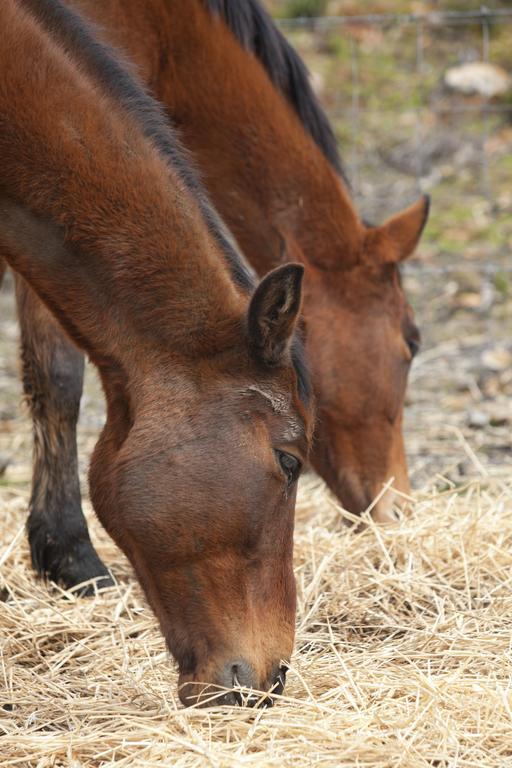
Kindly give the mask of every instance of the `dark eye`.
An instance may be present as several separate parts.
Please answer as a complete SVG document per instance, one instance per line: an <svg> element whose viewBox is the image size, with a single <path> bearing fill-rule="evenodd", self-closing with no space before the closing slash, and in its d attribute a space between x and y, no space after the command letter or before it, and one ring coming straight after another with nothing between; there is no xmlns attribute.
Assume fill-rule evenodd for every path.
<svg viewBox="0 0 512 768"><path fill-rule="evenodd" d="M297 480L301 470L301 462L294 456L285 452L277 450L276 453L278 459L281 467L287 478L288 485L292 485Z"/></svg>
<svg viewBox="0 0 512 768"><path fill-rule="evenodd" d="M421 346L421 338L420 333L417 327L413 325L413 326L409 328L407 333L405 335L406 342L409 348L412 358L414 358L419 351Z"/></svg>
<svg viewBox="0 0 512 768"><path fill-rule="evenodd" d="M418 338L411 338L406 341L408 342L407 343L412 357L413 359L419 351L421 346L420 339Z"/></svg>

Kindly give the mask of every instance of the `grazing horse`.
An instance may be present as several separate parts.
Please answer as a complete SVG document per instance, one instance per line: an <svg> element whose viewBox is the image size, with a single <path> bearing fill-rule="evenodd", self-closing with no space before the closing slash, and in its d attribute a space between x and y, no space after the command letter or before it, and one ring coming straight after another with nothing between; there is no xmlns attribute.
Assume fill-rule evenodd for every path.
<svg viewBox="0 0 512 768"><path fill-rule="evenodd" d="M419 346L419 334L400 284L399 264L413 253L427 217L429 201L425 198L379 227L366 227L357 214L344 179L333 133L311 90L304 66L257 0L101 0L67 0L99 24L99 33L134 59L143 78L164 105L197 160L209 195L259 274L289 260L302 262L306 270L304 309L307 352L314 379L318 416L311 462L343 504L354 515L365 510L391 477L397 490L409 491L402 427L403 402L410 363ZM82 363L76 350L69 348L59 330L23 289L19 298L25 385L34 418L35 452L31 519L46 514L58 517L68 508L80 517L80 499L76 467L76 422L82 385ZM392 520L393 493L386 493L372 511L376 520ZM36 552L35 567L58 577L46 553L39 563Z"/></svg>
<svg viewBox="0 0 512 768"><path fill-rule="evenodd" d="M294 507L297 477L306 458L312 429L312 403L294 329L300 307L303 266L290 264L271 272L257 287L201 187L159 108L105 46L97 42L84 22L57 0L4 0L0 5L0 254L19 276L22 297L34 291L80 349L86 352L99 370L107 402L107 420L92 457L89 480L92 502L102 524L131 561L179 667L182 703L206 703L214 685L230 688L236 683L266 691L283 688L282 664L290 657L294 638L295 588L292 565ZM98 575L83 520L63 499L58 517L32 507L29 531L35 560L44 555L67 584ZM70 359L55 346L51 362L63 377L54 383L62 399L40 400L41 392L33 392L33 408L57 414L76 394L67 390ZM46 447L54 455L62 451L58 420ZM240 693L225 692L223 702L238 702Z"/></svg>

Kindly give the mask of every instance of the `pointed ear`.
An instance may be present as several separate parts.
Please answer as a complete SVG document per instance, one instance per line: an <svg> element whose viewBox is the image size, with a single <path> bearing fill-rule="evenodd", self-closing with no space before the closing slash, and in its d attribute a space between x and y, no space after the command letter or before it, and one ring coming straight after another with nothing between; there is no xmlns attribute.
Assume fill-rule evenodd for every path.
<svg viewBox="0 0 512 768"><path fill-rule="evenodd" d="M401 262L411 256L417 245L428 218L430 203L429 195L424 195L415 203L400 213L395 215L377 229L376 233L378 237L378 254L384 262L391 263Z"/></svg>
<svg viewBox="0 0 512 768"><path fill-rule="evenodd" d="M248 329L250 346L257 358L266 365L277 366L284 362L291 342L301 306L301 289L304 270L302 265L292 263L277 268L263 278L252 297L248 312Z"/></svg>

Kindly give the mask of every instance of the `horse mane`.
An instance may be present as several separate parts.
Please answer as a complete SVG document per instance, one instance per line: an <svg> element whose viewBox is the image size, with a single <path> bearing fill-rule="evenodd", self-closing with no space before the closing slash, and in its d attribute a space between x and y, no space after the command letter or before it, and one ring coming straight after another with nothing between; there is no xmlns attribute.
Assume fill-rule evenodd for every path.
<svg viewBox="0 0 512 768"><path fill-rule="evenodd" d="M176 129L172 127L162 106L148 92L139 81L133 67L117 49L100 41L97 36L95 26L78 13L66 6L59 0L21 0L22 3L59 42L72 57L78 56L90 75L110 94L114 96L124 109L136 119L144 134L157 148L178 175L197 202L206 225L223 252L232 278L238 286L248 291L254 289L256 281L254 273L236 246L234 239L207 196L189 152L185 148L179 138Z"/></svg>
<svg viewBox="0 0 512 768"><path fill-rule="evenodd" d="M220 15L244 49L254 54L261 62L274 85L284 94L308 132L336 172L348 183L341 161L336 140L330 124L311 87L309 73L303 61L275 24L270 15L257 0L201 0L210 13Z"/></svg>
<svg viewBox="0 0 512 768"><path fill-rule="evenodd" d="M131 66L117 49L102 42L97 38L94 25L58 0L20 0L21 4L27 8L60 43L72 57L78 56L90 75L110 94L114 96L124 109L136 119L144 135L152 142L178 175L197 202L206 225L222 251L234 282L245 291L252 292L256 284L256 277L237 247L233 237L210 201L202 185L190 155L181 143L176 130L171 125L161 105L148 92L140 82ZM297 375L298 393L302 401L307 403L311 395L311 386L301 340L296 336L292 345L292 361Z"/></svg>

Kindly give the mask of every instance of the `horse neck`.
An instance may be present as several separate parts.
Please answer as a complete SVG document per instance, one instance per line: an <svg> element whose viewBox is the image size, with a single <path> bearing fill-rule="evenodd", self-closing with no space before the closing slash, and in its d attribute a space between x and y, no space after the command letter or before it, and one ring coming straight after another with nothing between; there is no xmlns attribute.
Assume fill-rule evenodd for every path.
<svg viewBox="0 0 512 768"><path fill-rule="evenodd" d="M159 33L160 44L167 54L167 64L149 76L159 95L177 121L187 144L198 157L205 182L216 205L252 262L261 271L272 267L281 256L281 239L292 241L306 260L323 268L355 262L360 252L363 228L345 185L306 130L285 97L277 89L256 57L242 48L225 23L209 14L200 0L176 0L172 4L153 0L163 17ZM143 59L142 50L129 52Z"/></svg>
<svg viewBox="0 0 512 768"><path fill-rule="evenodd" d="M94 0L66 0L101 25L100 34L130 55L142 76L163 103L199 162L204 182L216 206L252 263L262 273L281 261L283 238L287 242L289 254L296 253L300 258L325 268L351 263L357 258L361 246L362 226L345 185L303 126L284 96L279 92L256 57L242 48L224 22L209 13L201 0L148 0L144 3L134 0L105 0L100 5Z"/></svg>
<svg viewBox="0 0 512 768"><path fill-rule="evenodd" d="M0 68L4 85L0 97L0 167L1 237L10 256L11 265L23 275L77 341L100 367L115 360L123 367L122 347L174 349L175 354L202 355L205 338L223 336L215 331L239 320L242 301L194 198L177 171L170 167L142 134L135 120L118 108L117 103L86 77L29 15L12 0L7 0L1 11L3 44L0 48Z"/></svg>

